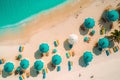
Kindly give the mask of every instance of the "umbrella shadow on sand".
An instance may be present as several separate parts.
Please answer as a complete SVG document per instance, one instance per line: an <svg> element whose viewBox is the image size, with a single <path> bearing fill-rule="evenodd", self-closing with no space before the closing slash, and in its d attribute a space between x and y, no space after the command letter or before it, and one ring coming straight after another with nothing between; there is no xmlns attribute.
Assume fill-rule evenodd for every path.
<svg viewBox="0 0 120 80"><path fill-rule="evenodd" d="M39 73L39 72L34 69L34 67L33 65L30 69L30 75L33 77L37 77Z"/></svg>
<svg viewBox="0 0 120 80"><path fill-rule="evenodd" d="M98 56L99 55L102 53L101 47L100 49L98 46L94 46L93 49L93 53Z"/></svg>
<svg viewBox="0 0 120 80"><path fill-rule="evenodd" d="M113 48L115 45L114 41L109 41L109 45L108 48Z"/></svg>
<svg viewBox="0 0 120 80"><path fill-rule="evenodd" d="M9 76L11 75L3 70L2 71L2 76L3 78L7 78Z"/></svg>
<svg viewBox="0 0 120 80"><path fill-rule="evenodd" d="M52 71L56 68L54 67L53 67L51 62L50 61L47 65L47 69L48 67L49 71Z"/></svg>
<svg viewBox="0 0 120 80"><path fill-rule="evenodd" d="M67 51L72 49L73 46L72 45L68 43L68 39L65 40L63 46L64 44L64 49Z"/></svg>
<svg viewBox="0 0 120 80"><path fill-rule="evenodd" d="M86 28L82 25L84 24L80 25L79 30L79 31L81 35L85 35L88 34L89 30L89 29Z"/></svg>
<svg viewBox="0 0 120 80"><path fill-rule="evenodd" d="M87 67L89 65L86 65L84 61L83 56L80 57L78 62L81 67Z"/></svg>
<svg viewBox="0 0 120 80"><path fill-rule="evenodd" d="M35 59L39 59L43 57L42 53L38 50L37 50L34 55Z"/></svg>

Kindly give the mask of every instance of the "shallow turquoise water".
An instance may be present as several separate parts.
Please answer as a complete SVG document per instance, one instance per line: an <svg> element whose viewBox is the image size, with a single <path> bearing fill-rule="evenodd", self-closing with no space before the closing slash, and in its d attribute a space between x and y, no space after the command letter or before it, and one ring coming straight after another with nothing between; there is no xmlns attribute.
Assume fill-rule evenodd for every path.
<svg viewBox="0 0 120 80"><path fill-rule="evenodd" d="M0 0L0 27L8 25L17 23L35 14L45 10L49 9L58 5L66 1L67 0Z"/></svg>

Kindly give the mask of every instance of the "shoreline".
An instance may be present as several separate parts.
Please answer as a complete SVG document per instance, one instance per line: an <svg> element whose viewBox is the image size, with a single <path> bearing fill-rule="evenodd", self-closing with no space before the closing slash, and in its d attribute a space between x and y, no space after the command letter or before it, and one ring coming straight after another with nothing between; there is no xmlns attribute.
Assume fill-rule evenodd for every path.
<svg viewBox="0 0 120 80"><path fill-rule="evenodd" d="M14 28L10 28L9 30L6 30L4 35L0 35L1 39L0 37L0 44L24 44L29 41L32 36L36 34L40 31L43 31L51 28L62 22L66 19L70 17L71 16L77 15L76 14L76 12L82 9L83 9L92 3L95 0L89 0L87 4L86 1L87 0L81 0L77 1L74 1L74 5L72 1L71 2L69 1L68 3L68 1L64 3L57 6L57 8L54 8L47 11L49 12L45 11L47 12L42 12L45 14L39 14L34 18L31 20L23 24L21 24L23 25L16 28L18 29ZM75 10L72 10L72 8L75 8ZM67 10L67 13L64 12ZM79 7L82 6L82 8ZM56 15L60 15L60 16L58 16ZM57 17L53 17L55 16L57 16ZM60 14L65 14L63 15ZM39 23L40 22L42 23Z"/></svg>
<svg viewBox="0 0 120 80"><path fill-rule="evenodd" d="M10 28L19 27L25 24L25 23L29 23L30 22L34 19L38 17L37 16L51 12L53 9L58 8L65 5L66 4L72 1L67 1L65 2L64 2L56 6L49 9L44 10L32 15L32 16L26 18L18 22L13 24L9 24L4 26L0 26L0 28L1 30L6 28L6 29Z"/></svg>

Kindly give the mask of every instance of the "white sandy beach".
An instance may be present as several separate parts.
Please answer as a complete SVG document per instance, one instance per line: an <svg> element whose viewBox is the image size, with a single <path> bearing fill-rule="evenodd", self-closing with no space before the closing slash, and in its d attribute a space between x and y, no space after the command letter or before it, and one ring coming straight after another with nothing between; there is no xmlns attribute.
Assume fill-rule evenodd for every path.
<svg viewBox="0 0 120 80"><path fill-rule="evenodd" d="M103 11L106 7L106 6L111 5L112 5L114 9L119 2L120 4L120 1L118 0L95 0L88 6L82 9L75 11L75 13L68 16L63 20L60 20L60 22L54 25L54 27L47 28L43 30L37 31L28 41L23 44L19 44L19 40L16 44L14 43L13 45L6 41L2 43L0 43L0 58L4 57L7 61L12 61L15 63L15 67L19 66L19 61L17 61L15 60L15 56L19 54L18 49L19 45L24 45L25 49L24 52L20 53L22 54L24 58L28 58L30 61L30 67L32 67L35 60L35 54L38 49L40 43L45 42L49 44L50 46L50 55L47 57L42 57L45 63L46 68L47 66L47 65L50 61L53 54L51 54L52 50L52 49L56 48L53 45L53 41L57 39L60 41L60 45L57 47L58 53L62 56L63 60L62 61L61 68L62 68L60 72L57 72L56 70L48 72L46 80L120 80L120 62L120 51L117 53L110 54L110 56L106 56L104 51L102 54L97 56L94 54L93 53L94 57L93 60L88 67L81 67L81 65L79 65L79 60L85 51L89 51L93 52L93 47L95 44L99 39L100 38L105 36L106 35L101 35L99 34L100 28L98 24L98 21ZM73 33L78 34L79 40L74 46L73 49L75 52L76 53L74 57L70 58L74 63L72 71L68 71L67 61L68 61L65 55L66 51L67 52L64 48L64 42L68 37L68 36ZM95 35L91 37L91 39L90 43L85 43L83 40L85 36L89 36L88 34L86 35L82 35L80 30L80 26L84 21L85 17L86 19L87 17L91 17L95 19L96 21L96 26L93 28L96 30L96 34ZM18 80L18 77L20 76L15 76L13 75L6 78L3 78L0 74L0 80ZM36 77L25 78L27 79L25 80L42 80L42 74L41 74ZM32 25L32 23L28 25L35 26L40 26L39 23L32 22L34 23ZM116 29L118 29L118 25L115 21L114 25ZM89 77L93 75L94 75L94 78L92 79ZM3 68L3 65L0 65L0 68ZM53 22L52 24L48 24L52 26L53 26ZM79 16L76 18L77 14ZM110 32L106 34L107 36ZM79 74L81 74L80 78L79 75ZM29 67L28 71L30 69Z"/></svg>

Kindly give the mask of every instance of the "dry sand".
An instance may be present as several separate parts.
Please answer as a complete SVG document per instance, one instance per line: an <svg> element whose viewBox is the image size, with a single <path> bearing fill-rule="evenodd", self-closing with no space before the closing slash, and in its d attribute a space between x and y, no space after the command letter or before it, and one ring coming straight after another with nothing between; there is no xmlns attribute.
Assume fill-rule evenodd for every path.
<svg viewBox="0 0 120 80"><path fill-rule="evenodd" d="M35 57L36 51L38 50L39 44L43 42L47 42L50 46L50 53L49 57L42 57L46 65L45 65L47 68L47 65L50 61L53 54L51 54L53 47L54 49L53 42L53 41L57 39L60 41L60 45L57 47L58 53L62 56L63 60L63 63L62 61L61 66L62 70L60 72L56 72L56 70L48 72L46 80L59 80L57 79L65 80L120 80L120 66L119 62L120 62L119 58L120 58L119 52L115 54L116 53L111 54L110 56L106 56L104 50L101 55L97 56L94 53L94 58L90 65L86 67L81 67L81 65L79 65L79 60L83 53L84 52L88 50L93 52L93 47L98 40L100 38L105 36L106 35L101 35L99 34L100 28L98 24L98 21L103 11L106 7L106 6L111 5L112 5L114 9L115 7L120 1L116 0L96 0L88 6L83 9L76 12L77 13L72 14L64 20L62 21L58 24L54 25L54 27L49 28L42 30L31 37L29 41L27 43L23 44L25 47L24 53L23 51L22 53L23 57L29 59L31 64L30 63L30 67L32 67L35 60L36 60ZM68 71L67 62L68 61L66 57L65 58L65 53L67 52L64 48L64 44L66 39L68 38L69 34L71 34L74 33L78 35L79 39L79 41L74 45L73 50L74 50L76 54L74 57L70 58L74 63L72 71ZM93 28L96 30L96 34L92 37L90 43L87 43L83 42L83 38L86 36L90 36L88 34L84 35L82 35L82 34L79 28L80 28L80 26L84 21L85 17L86 19L88 17L93 17L96 21L96 26ZM13 57L15 56L19 53L18 50L19 45L16 44L12 45L5 45L5 43L1 43L0 50L0 58L4 57L8 60L6 61L12 61L15 63L15 67L19 66L19 62L14 60L16 59ZM11 76L6 78L2 78L0 75L0 80L18 80L18 76L13 76L14 75ZM31 77L25 80L42 80L42 74L41 74L36 77ZM114 28L118 29L117 23L115 21L114 25L117 26ZM94 75L94 78L92 79L89 77L93 75ZM0 65L0 68L3 68L3 65ZM76 15L78 14L78 16L76 19ZM80 78L79 75L79 74L81 74ZM88 32L89 33L91 30ZM109 34L108 32L107 35Z"/></svg>

